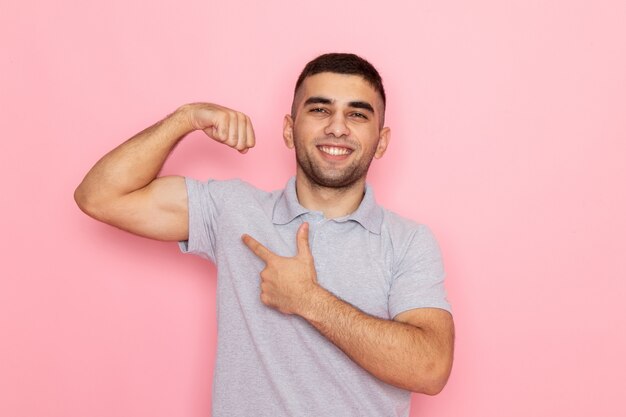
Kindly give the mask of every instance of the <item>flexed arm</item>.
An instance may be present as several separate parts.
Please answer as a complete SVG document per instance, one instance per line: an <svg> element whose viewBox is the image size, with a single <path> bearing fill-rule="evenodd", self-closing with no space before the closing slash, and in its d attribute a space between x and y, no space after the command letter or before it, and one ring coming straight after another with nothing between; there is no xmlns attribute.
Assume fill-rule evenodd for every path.
<svg viewBox="0 0 626 417"><path fill-rule="evenodd" d="M250 118L244 114L215 104L197 103L182 106L166 118L136 135L102 157L87 174L73 195L79 207L87 214L96 219L136 234L160 240L183 240L188 238L188 213L186 189L183 177L175 176L157 177L168 156L180 140L192 131L202 130L211 138L244 153L256 143Z"/></svg>

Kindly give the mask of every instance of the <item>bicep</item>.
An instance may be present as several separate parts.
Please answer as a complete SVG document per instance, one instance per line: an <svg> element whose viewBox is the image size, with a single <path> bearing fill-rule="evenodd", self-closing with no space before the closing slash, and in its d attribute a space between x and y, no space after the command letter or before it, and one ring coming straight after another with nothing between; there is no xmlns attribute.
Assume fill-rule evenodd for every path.
<svg viewBox="0 0 626 417"><path fill-rule="evenodd" d="M154 180L145 187L117 199L108 209L101 220L119 228L138 235L158 240L175 241L186 240L188 236L188 210L187 191L184 177L176 176L164 176Z"/></svg>

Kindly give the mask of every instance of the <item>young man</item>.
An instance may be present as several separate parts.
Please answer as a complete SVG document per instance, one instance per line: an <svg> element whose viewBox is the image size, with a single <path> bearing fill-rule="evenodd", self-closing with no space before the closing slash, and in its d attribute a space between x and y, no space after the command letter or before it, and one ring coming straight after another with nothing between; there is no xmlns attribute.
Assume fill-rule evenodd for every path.
<svg viewBox="0 0 626 417"><path fill-rule="evenodd" d="M390 129L384 126L385 94L380 76L371 64L354 54L325 54L307 64L296 85L291 114L285 116L283 135L286 146L296 151L297 171L284 190L268 193L238 180L204 182L172 176L156 177L169 153L184 136L195 130L202 130L211 138L244 153L256 143L250 119L246 115L217 105L200 103L185 105L160 122L133 137L103 157L89 172L74 194L78 205L90 216L130 232L156 239L180 241L181 250L209 258L218 266L218 344L212 405L214 416L408 416L411 391L434 395L444 387L452 366L454 330L443 286L443 270L437 244L427 228L402 218L375 204L372 190L364 183L371 160L383 156L390 141Z"/></svg>

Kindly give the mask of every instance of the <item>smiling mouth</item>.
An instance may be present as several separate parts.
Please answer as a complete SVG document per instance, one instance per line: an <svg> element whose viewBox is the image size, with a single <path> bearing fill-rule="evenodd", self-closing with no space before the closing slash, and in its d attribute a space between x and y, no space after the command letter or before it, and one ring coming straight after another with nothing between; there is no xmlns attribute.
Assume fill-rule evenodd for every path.
<svg viewBox="0 0 626 417"><path fill-rule="evenodd" d="M353 151L350 149L342 147L326 146L318 146L318 149L323 152L330 155L335 156L340 156L349 155Z"/></svg>

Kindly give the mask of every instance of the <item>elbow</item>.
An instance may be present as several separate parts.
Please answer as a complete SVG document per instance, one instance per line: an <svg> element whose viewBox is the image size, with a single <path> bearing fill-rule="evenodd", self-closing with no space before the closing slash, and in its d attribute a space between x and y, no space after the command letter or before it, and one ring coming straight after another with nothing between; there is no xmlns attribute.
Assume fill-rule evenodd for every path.
<svg viewBox="0 0 626 417"><path fill-rule="evenodd" d="M447 382L447 378L442 380L432 381L422 387L419 391L415 391L426 395L433 396L438 395L442 391L445 386Z"/></svg>
<svg viewBox="0 0 626 417"><path fill-rule="evenodd" d="M419 377L414 381L414 385L410 389L411 391L431 396L434 396L440 393L444 388L449 378L451 371L451 360L450 363L440 363L436 364L434 363L429 366L426 371L421 373Z"/></svg>
<svg viewBox="0 0 626 417"><path fill-rule="evenodd" d="M97 202L94 198L93 193L89 193L81 183L76 189L73 196L76 203L80 210L92 218L99 219L99 211Z"/></svg>
<svg viewBox="0 0 626 417"><path fill-rule="evenodd" d="M82 182L75 190L73 195L74 199L74 200L77 205L83 212L87 212L88 206L88 199L87 195L81 186L82 186Z"/></svg>
<svg viewBox="0 0 626 417"><path fill-rule="evenodd" d="M83 188L82 183L75 189L73 197L77 205L81 210L87 214L89 214L90 208L89 196L88 195Z"/></svg>

